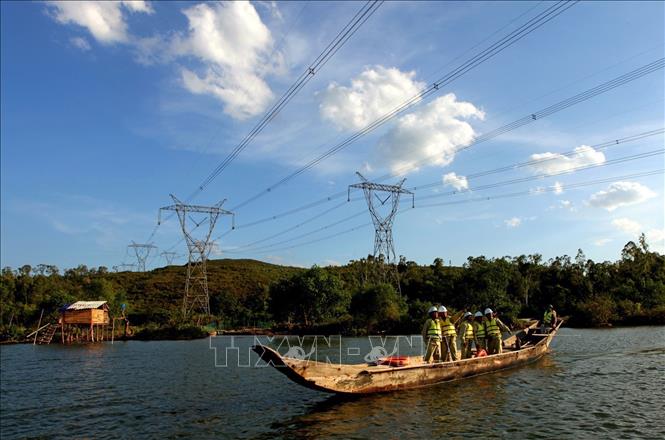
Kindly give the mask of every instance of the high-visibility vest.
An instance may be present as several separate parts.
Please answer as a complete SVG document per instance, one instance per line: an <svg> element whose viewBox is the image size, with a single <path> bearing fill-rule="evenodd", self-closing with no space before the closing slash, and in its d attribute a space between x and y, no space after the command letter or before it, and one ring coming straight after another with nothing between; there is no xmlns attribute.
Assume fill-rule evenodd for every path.
<svg viewBox="0 0 665 440"><path fill-rule="evenodd" d="M488 337L501 337L501 332L496 318L491 318L486 321L486 332Z"/></svg>
<svg viewBox="0 0 665 440"><path fill-rule="evenodd" d="M456 336L456 332L454 326L448 317L444 320L438 320L440 321L441 333L443 337L451 336L454 337Z"/></svg>
<svg viewBox="0 0 665 440"><path fill-rule="evenodd" d="M432 338L439 339L441 338L441 327L439 321L436 319L428 319L426 322L426 327L427 329L426 334L428 338Z"/></svg>
<svg viewBox="0 0 665 440"><path fill-rule="evenodd" d="M483 321L479 322L476 321L473 323L474 327L475 337L478 339L485 339L486 335L485 325Z"/></svg>
<svg viewBox="0 0 665 440"><path fill-rule="evenodd" d="M470 322L465 320L461 323L460 328L460 332L462 336L463 340L467 341L468 340L473 340L474 338L474 333L473 324Z"/></svg>
<svg viewBox="0 0 665 440"><path fill-rule="evenodd" d="M546 324L550 325L552 323L554 315L552 311L548 310L546 310L543 317L543 323Z"/></svg>

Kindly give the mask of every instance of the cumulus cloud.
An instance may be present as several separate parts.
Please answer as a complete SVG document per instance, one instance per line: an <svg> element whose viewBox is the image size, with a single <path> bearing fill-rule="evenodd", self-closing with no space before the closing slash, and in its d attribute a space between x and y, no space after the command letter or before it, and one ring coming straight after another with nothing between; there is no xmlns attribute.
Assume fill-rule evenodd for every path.
<svg viewBox="0 0 665 440"><path fill-rule="evenodd" d="M616 228L625 233L635 236L639 235L642 227L639 223L633 220L626 218L617 218L612 221L612 225Z"/></svg>
<svg viewBox="0 0 665 440"><path fill-rule="evenodd" d="M438 165L445 166L452 162L457 150L472 143L476 134L473 128L466 120L471 118L484 119L484 113L469 102L458 101L455 95L451 93L438 98L422 108L399 118L392 129L379 140L377 148L380 159L396 173L404 173L412 170L416 170L422 165Z"/></svg>
<svg viewBox="0 0 665 440"><path fill-rule="evenodd" d="M651 244L660 245L665 241L665 229L651 228L646 230L639 222L626 218L618 218L612 221L613 226L622 232L635 238L637 238L644 231L647 242Z"/></svg>
<svg viewBox="0 0 665 440"><path fill-rule="evenodd" d="M65 1L49 3L50 11L53 18L61 24L74 24L87 29L97 41L103 44L111 44L128 42L130 38L127 29L124 12L137 12L150 14L154 12L149 3L142 1L103 2L93 1L79 1L75 2Z"/></svg>
<svg viewBox="0 0 665 440"><path fill-rule="evenodd" d="M505 220L504 221L505 225L509 228L515 228L521 225L522 221L520 218L516 217L512 217L512 218Z"/></svg>
<svg viewBox="0 0 665 440"><path fill-rule="evenodd" d="M464 190L468 189L468 182L466 176L457 176L455 172L451 172L446 174L442 176L443 184L446 185L451 186L457 190Z"/></svg>
<svg viewBox="0 0 665 440"><path fill-rule="evenodd" d="M656 196L654 192L647 187L637 182L623 181L611 183L607 190L602 190L592 195L587 203L594 207L606 209L608 211L613 211L619 207L637 204L645 201Z"/></svg>
<svg viewBox="0 0 665 440"><path fill-rule="evenodd" d="M425 87L425 83L415 80L415 71L403 72L396 68L388 68L381 66L368 67L358 76L352 80L349 87L332 82L323 94L320 109L321 116L343 130L356 130L364 127L399 105L406 100L416 95Z"/></svg>
<svg viewBox="0 0 665 440"><path fill-rule="evenodd" d="M126 18L127 13L139 13L150 14L154 12L150 3L141 1L105 2L82 1L78 2L49 2L49 11L55 20L63 24L74 24L86 28L98 42L105 44L124 43L130 45L135 52L137 61L144 64L182 60L190 61L189 65L179 67L180 84L191 93L212 96L223 103L225 113L237 119L243 119L262 113L272 101L273 94L265 79L267 75L282 72L284 67L282 52L273 50L274 44L271 33L251 3L242 1L213 4L202 3L186 8L181 12L187 17L188 31L172 33L168 36L155 35L147 37L138 37L129 33ZM86 51L86 41L78 39L71 44Z"/></svg>
<svg viewBox="0 0 665 440"><path fill-rule="evenodd" d="M554 174L563 173L579 167L602 164L606 160L603 153L595 150L593 147L583 145L574 149L574 153L568 156L557 153L553 153L549 152L533 154L529 157L531 161L536 161L530 167L533 172L537 174Z"/></svg>
<svg viewBox="0 0 665 440"><path fill-rule="evenodd" d="M230 2L213 5L199 4L183 10L190 26L186 35L176 35L169 47L173 56L189 57L199 61L203 67L197 72L184 67L181 71L182 85L191 92L197 94L208 94L224 102L224 112L237 119L244 119L261 113L271 102L273 94L264 77L269 73L276 71L279 67L270 61L273 42L270 30L263 22L253 5L248 2Z"/></svg>
<svg viewBox="0 0 665 440"><path fill-rule="evenodd" d="M85 38L79 37L75 37L70 39L70 44L74 47L83 51L88 51L92 48L91 47L89 43Z"/></svg>

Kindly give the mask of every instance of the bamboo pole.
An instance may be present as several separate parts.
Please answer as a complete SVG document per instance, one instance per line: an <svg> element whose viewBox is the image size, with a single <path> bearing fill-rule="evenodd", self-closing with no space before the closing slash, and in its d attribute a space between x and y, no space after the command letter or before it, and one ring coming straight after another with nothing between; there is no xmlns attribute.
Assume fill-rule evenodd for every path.
<svg viewBox="0 0 665 440"><path fill-rule="evenodd" d="M44 311L44 309L42 309L41 312L37 328L39 329L35 332L34 340L33 341L33 345L36 345L37 338L39 330L40 326L41 328L41 323Z"/></svg>
<svg viewBox="0 0 665 440"><path fill-rule="evenodd" d="M112 323L111 340L111 344L115 343L114 342L114 336L115 322L115 318L113 318Z"/></svg>

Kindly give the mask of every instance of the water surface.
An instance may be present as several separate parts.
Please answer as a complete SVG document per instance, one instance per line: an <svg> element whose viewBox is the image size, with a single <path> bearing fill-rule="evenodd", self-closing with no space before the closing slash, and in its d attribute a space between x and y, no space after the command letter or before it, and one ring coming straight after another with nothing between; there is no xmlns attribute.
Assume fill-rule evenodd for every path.
<svg viewBox="0 0 665 440"><path fill-rule="evenodd" d="M210 340L147 342L127 342L82 346L3 346L0 350L1 371L0 434L2 438L285 438L465 438L481 436L488 438L617 438L665 439L665 326L602 330L562 329L552 345L552 354L529 366L421 389L355 398L342 398L306 389L293 383L271 368L215 368L215 351L210 349ZM341 345L369 346L365 339L344 338ZM239 338L239 346L251 345L251 338Z"/></svg>

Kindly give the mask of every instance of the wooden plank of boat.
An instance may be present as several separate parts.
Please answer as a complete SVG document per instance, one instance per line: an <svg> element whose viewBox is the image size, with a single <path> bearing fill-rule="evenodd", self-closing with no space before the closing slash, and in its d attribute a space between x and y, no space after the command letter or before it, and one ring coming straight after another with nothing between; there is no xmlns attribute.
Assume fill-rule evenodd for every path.
<svg viewBox="0 0 665 440"><path fill-rule="evenodd" d="M261 345L254 346L253 350L266 362L295 382L306 387L321 391L346 394L365 394L421 387L489 373L519 366L536 361L549 351L549 345L562 323L560 321L554 330L543 336L535 336L535 332L521 332L504 340L506 346L513 345L517 336L532 344L519 349L508 349L502 353L485 357L467 359L451 362L425 363L420 356L409 357L409 365L397 367L383 365L369 366L365 364L336 364L284 357L272 348ZM535 330L536 323L529 327Z"/></svg>

